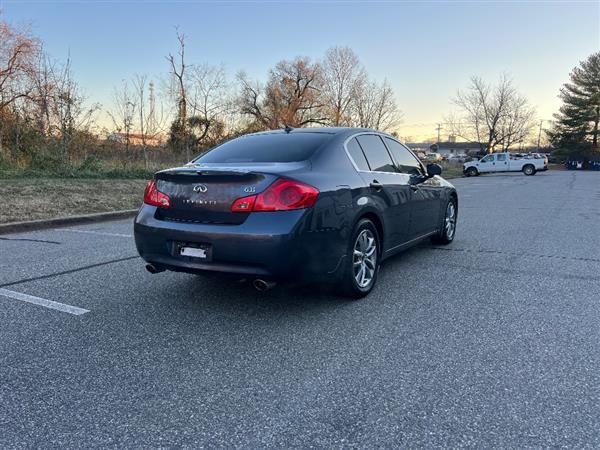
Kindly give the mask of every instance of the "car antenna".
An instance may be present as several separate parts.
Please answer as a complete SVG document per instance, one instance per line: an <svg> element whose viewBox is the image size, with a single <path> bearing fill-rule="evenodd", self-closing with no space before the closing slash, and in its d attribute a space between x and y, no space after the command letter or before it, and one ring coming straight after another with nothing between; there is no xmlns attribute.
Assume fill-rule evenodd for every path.
<svg viewBox="0 0 600 450"><path fill-rule="evenodd" d="M291 126L287 125L286 126L284 130L285 132L289 134L293 129Z"/></svg>

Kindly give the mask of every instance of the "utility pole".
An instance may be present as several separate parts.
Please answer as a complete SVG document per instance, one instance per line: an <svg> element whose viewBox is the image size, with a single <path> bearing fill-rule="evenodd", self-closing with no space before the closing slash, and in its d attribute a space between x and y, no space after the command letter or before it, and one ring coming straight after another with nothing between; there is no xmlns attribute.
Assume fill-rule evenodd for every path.
<svg viewBox="0 0 600 450"><path fill-rule="evenodd" d="M540 147L541 136L543 120L540 120L539 131L538 136L537 147L538 153L540 149Z"/></svg>
<svg viewBox="0 0 600 450"><path fill-rule="evenodd" d="M440 141L440 137L441 125L439 122L437 125L437 142L439 148Z"/></svg>

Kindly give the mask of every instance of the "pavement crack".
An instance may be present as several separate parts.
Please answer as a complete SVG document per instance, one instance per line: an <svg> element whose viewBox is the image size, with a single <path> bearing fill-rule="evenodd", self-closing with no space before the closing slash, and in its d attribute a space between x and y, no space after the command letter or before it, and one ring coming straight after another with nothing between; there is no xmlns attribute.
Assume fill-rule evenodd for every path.
<svg viewBox="0 0 600 450"><path fill-rule="evenodd" d="M59 245L61 245L61 242L49 240L39 239L19 238L10 238L0 237L0 240L9 241L24 241L28 242L45 243Z"/></svg>
<svg viewBox="0 0 600 450"><path fill-rule="evenodd" d="M136 255L118 259L93 264L50 274L27 278L7 283L0 284L0 288L2 288L24 283L56 277L69 274L78 272L119 262L121 262L139 258L140 257Z"/></svg>

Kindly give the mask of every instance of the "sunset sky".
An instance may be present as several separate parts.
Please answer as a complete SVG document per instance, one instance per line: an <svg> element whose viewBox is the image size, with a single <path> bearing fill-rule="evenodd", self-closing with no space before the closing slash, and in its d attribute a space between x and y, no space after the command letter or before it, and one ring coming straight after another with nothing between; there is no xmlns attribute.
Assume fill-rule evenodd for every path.
<svg viewBox="0 0 600 450"><path fill-rule="evenodd" d="M453 108L450 100L458 88L466 86L470 75L479 75L493 82L505 71L510 74L518 87L537 108L539 119L550 119L559 105L557 94L572 68L600 47L600 1L536 2L453 2L449 1L421 2L388 1L384 2L196 2L52 1L0 0L4 18L14 24L27 25L43 40L46 50L55 57L63 59L70 54L76 76L91 100L109 106L114 86L138 73L157 78L166 76L168 69L164 55L176 51L175 26L187 35L188 63L224 64L231 79L241 68L254 78L265 79L268 69L280 60L305 55L317 60L331 46L349 46L354 49L372 77L379 80L386 78L391 82L404 117L399 134L414 141L434 137L436 124Z"/></svg>

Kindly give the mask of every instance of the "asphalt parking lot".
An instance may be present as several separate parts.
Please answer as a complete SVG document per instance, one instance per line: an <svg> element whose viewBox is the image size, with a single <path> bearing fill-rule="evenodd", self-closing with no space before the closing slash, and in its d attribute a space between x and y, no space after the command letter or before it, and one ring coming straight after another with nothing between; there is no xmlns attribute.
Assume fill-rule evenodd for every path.
<svg viewBox="0 0 600 450"><path fill-rule="evenodd" d="M454 180L459 192L459 221L456 242L443 249L426 243L385 263L376 288L368 298L354 303L338 298L319 286L281 286L267 293L256 292L247 285L216 277L168 273L149 275L134 248L131 220L29 233L0 236L0 447L248 447L490 447L600 446L600 177L598 173L552 171L528 177L515 173Z"/></svg>

